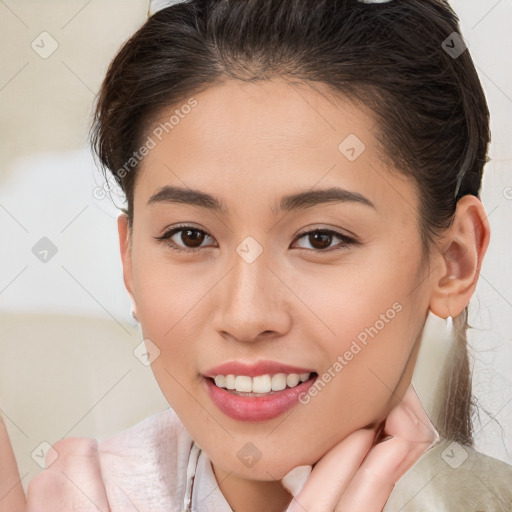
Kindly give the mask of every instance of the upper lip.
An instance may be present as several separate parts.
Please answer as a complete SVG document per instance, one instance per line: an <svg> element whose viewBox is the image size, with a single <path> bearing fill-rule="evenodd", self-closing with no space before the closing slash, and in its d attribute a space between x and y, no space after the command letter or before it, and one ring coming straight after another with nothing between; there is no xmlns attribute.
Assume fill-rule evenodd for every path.
<svg viewBox="0 0 512 512"><path fill-rule="evenodd" d="M297 367L275 361L267 360L263 360L253 363L248 363L240 361L231 361L223 363L210 369L203 373L204 376L212 378L218 375L227 375L231 374L236 375L242 375L252 377L268 374L287 373L287 374L294 373L298 374L315 372L312 369Z"/></svg>

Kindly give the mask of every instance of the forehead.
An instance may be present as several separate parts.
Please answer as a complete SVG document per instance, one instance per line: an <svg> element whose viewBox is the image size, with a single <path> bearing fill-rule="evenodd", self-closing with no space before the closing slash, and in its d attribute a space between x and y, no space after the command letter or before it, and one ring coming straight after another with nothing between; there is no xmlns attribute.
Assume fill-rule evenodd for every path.
<svg viewBox="0 0 512 512"><path fill-rule="evenodd" d="M376 124L372 112L362 106L356 106L346 98L334 95L322 84L309 85L303 82L291 83L281 79L256 82L246 82L231 80L193 96L197 104L191 109L185 109L187 100L164 111L153 121L153 128L164 127L166 134L172 133L176 143L199 149L203 148L211 154L220 152L219 144L228 144L231 156L240 150L245 157L263 146L273 155L285 152L291 156L290 149L296 154L309 148L336 149L340 141L351 133L356 135L369 146L376 145L371 134ZM165 128L165 122L171 118L173 113L182 110L191 112L174 119L174 126Z"/></svg>
<svg viewBox="0 0 512 512"><path fill-rule="evenodd" d="M190 100L161 112L146 135L152 138L155 144L141 163L135 194L146 202L158 188L171 184L216 192L226 209L238 198L242 203L256 193L266 195L274 212L278 204L276 199L299 190L340 186L369 198L381 212L391 208L403 215L416 201L413 183L396 172L392 172L382 158L382 150L376 140L376 121L371 111L340 96L335 96L325 87L277 80L249 83L231 80L193 96L194 108L184 108Z"/></svg>

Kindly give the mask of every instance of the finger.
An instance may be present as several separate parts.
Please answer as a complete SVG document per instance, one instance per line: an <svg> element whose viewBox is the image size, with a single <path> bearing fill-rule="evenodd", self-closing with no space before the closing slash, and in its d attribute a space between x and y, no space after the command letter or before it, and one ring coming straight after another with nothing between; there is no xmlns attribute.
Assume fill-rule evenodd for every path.
<svg viewBox="0 0 512 512"><path fill-rule="evenodd" d="M318 461L300 492L292 501L286 512L302 512L306 510L310 512L327 512L333 510L367 453L375 436L375 432L370 429L361 429L352 433L339 443Z"/></svg>
<svg viewBox="0 0 512 512"><path fill-rule="evenodd" d="M439 435L424 409L418 396L412 384L411 383L399 404L391 411L386 420L385 427L385 432L389 435L397 436L415 442L429 442L434 443L439 440Z"/></svg>
<svg viewBox="0 0 512 512"><path fill-rule="evenodd" d="M55 451L50 451L47 457L47 468L40 473L30 482L28 490L28 507L27 512L56 512L74 510L79 510L83 512L110 512L105 488L101 476L101 470L98 451L98 443L96 439L82 438L68 438L57 442L53 447Z"/></svg>
<svg viewBox="0 0 512 512"><path fill-rule="evenodd" d="M5 424L0 414L0 512L22 512L25 510L26 502L24 491L22 486L17 464Z"/></svg>
<svg viewBox="0 0 512 512"><path fill-rule="evenodd" d="M371 512L381 512L389 497L395 484L403 475L439 438L437 432L430 422L413 388L410 387L401 403L392 410L385 425L385 433L392 434L390 438L376 445L370 452L350 483L337 505L335 512L350 511Z"/></svg>
<svg viewBox="0 0 512 512"><path fill-rule="evenodd" d="M397 438L391 438L375 446L357 472L336 506L335 512L381 512L389 497L395 484L399 479L429 447L429 443L414 443Z"/></svg>

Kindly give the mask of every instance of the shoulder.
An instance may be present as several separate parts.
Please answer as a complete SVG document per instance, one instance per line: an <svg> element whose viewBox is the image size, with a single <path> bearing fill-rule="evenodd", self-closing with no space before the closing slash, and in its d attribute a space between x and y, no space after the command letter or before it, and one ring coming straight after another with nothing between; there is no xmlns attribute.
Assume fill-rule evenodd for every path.
<svg viewBox="0 0 512 512"><path fill-rule="evenodd" d="M392 512L400 510L404 512L475 512L479 511L494 512L512 512L512 467L504 462L479 452L473 448L442 438L438 443L428 450L417 462L397 483L383 512Z"/></svg>
<svg viewBox="0 0 512 512"><path fill-rule="evenodd" d="M138 455L150 448L156 446L161 446L169 447L175 444L174 441L187 434L185 429L175 412L170 407L144 419L136 424L107 438L99 443L99 450L105 455L107 454L129 456Z"/></svg>
<svg viewBox="0 0 512 512"><path fill-rule="evenodd" d="M102 475L112 512L145 511L167 511L175 509L169 507L173 505L179 511L186 482L186 471L190 449L193 442L185 428L174 411L170 407L145 419L135 425L100 442L98 446Z"/></svg>

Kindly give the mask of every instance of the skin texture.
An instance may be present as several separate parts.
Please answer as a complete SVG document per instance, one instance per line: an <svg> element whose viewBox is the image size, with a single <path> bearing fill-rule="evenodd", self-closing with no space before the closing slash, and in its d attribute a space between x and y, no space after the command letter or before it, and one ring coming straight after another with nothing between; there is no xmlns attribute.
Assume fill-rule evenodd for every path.
<svg viewBox="0 0 512 512"><path fill-rule="evenodd" d="M144 158L135 186L133 232L129 228L126 215L119 215L118 224L124 281L145 337L161 351L151 366L161 390L193 438L210 457L219 486L234 511L284 511L293 497L280 482L296 466L311 465L313 470L298 498L308 511L381 510L396 480L431 444L435 436L410 383L428 309L440 317L459 315L473 294L490 233L483 206L476 197L466 196L459 200L453 226L439 237L428 261L422 259L418 218L418 193L414 183L387 167L375 139L375 118L362 107L306 86L274 80L255 84L230 81L194 96L198 103ZM315 370L320 375L327 371L365 328L375 325L396 302L402 307L314 398L277 418L260 422L241 422L224 415L209 398L200 374L221 363L236 360L251 362L268 359ZM283 195L338 186L366 196L376 208L353 202L321 204L287 213L272 210ZM165 184L197 189L220 198L229 213L213 212L190 204L146 203ZM94 446L69 442L60 463L70 471L75 443L76 461L85 467L75 474L100 500L104 499ZM155 238L182 223L210 234L178 232L171 237L178 248L190 248L194 252L177 252ZM352 162L337 147L351 133L365 144L365 150ZM235 250L250 235L264 251L250 264ZM317 228L335 231L358 241L347 246L337 237L325 240L297 235ZM261 452L261 459L249 469L236 454L249 441ZM32 488L32 502L56 486L49 477ZM394 438L371 447L380 425ZM175 106L160 117L168 119ZM364 495L371 505L360 502Z"/></svg>

